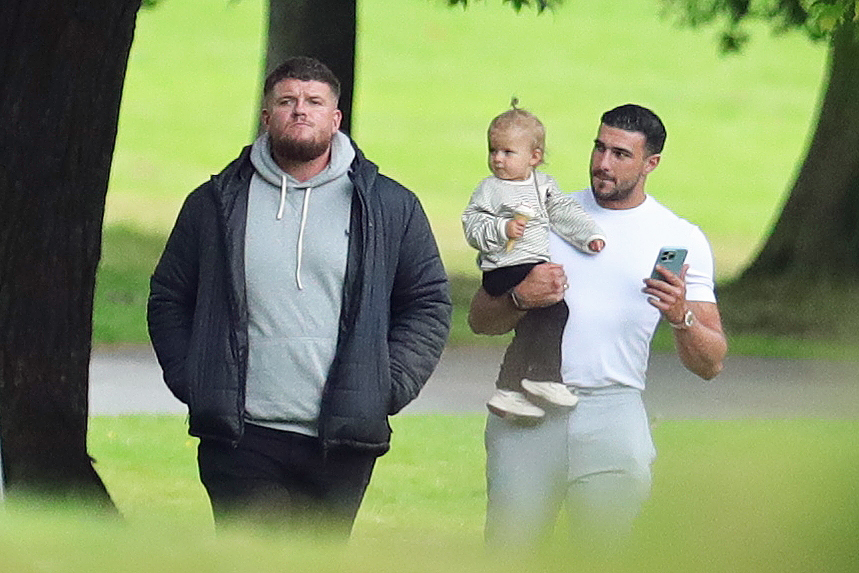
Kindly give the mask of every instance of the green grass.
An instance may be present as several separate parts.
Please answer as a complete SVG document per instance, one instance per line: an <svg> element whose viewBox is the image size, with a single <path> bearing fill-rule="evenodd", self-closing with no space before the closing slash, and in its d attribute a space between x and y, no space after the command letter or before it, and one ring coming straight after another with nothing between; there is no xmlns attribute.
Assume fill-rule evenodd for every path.
<svg viewBox="0 0 859 573"><path fill-rule="evenodd" d="M247 529L214 537L206 497L195 473L196 440L186 436L184 419L178 416L99 417L92 419L89 446L98 470L125 518L121 527L115 522L67 511L37 512L12 505L0 519L0 571L137 571L146 572L175 570L212 571L492 571L594 570L609 571L854 571L859 561L854 535L859 525L859 489L855 477L859 468L858 419L729 420L663 420L653 430L659 455L654 468L654 489L626 551L618 555L591 555L583 545L567 541L563 527L559 528L554 549L535 559L505 557L500 563L481 548L485 498L482 415L406 415L393 418L393 450L380 459L355 527L352 543L346 548L322 546Z"/></svg>
<svg viewBox="0 0 859 573"><path fill-rule="evenodd" d="M650 193L700 225L712 238L722 276L732 276L755 251L790 182L814 118L826 47L812 44L798 34L774 37L761 28L742 57L719 56L715 32L682 29L660 16L656 0L636 0L608 5L598 0L569 1L554 14L515 13L499 0L473 3L467 10L448 8L442 0L404 0L394 3L369 0L360 3L354 133L361 146L384 170L418 192L431 217L450 270L475 274L472 251L463 241L458 216L475 184L486 174L485 131L489 119L507 107L513 94L542 118L548 129L548 169L567 190L587 185L587 158L601 111L631 100L653 107L664 117L669 133L664 160L649 182ZM140 12L127 77L107 210L107 222L128 221L163 233L170 227L184 195L228 162L249 139L256 121L264 8L262 0L223 3L204 10L189 2L165 2L155 10Z"/></svg>
<svg viewBox="0 0 859 573"><path fill-rule="evenodd" d="M785 315L775 303L782 294L763 291L743 292L728 289L722 292L721 305L732 353L741 354L844 360L855 360L859 317L853 310L859 307L859 294L853 290L831 290L821 294L818 303L803 310ZM96 293L93 324L95 345L148 344L145 319L145 308L151 274L166 240L161 234L141 232L123 225L107 226ZM453 325L449 343L456 345L496 345L509 343L510 336L492 337L473 335L467 325L467 313L471 298L479 284L479 277L465 273L451 274L451 288L454 304ZM674 346L669 328L662 325L657 332L652 346L657 351L668 351Z"/></svg>
<svg viewBox="0 0 859 573"><path fill-rule="evenodd" d="M146 303L149 290L149 278L160 255L166 238L160 235L143 233L122 224L105 227L102 254L94 303L93 336L95 344L148 344L145 315Z"/></svg>
<svg viewBox="0 0 859 573"><path fill-rule="evenodd" d="M729 280L753 257L788 189L816 114L816 102L825 67L826 46L812 44L799 34L776 36L759 27L744 55L728 57L719 56L715 30L688 31L661 17L657 0L632 0L621 3L581 0L566 3L553 14L517 13L499 0L472 3L467 10L448 8L443 0L360 1L354 135L369 157L419 195L430 217L455 289L453 344L496 344L504 340L472 336L465 325L467 306L478 279L473 252L463 240L459 216L473 187L485 174L485 130L489 119L505 108L514 94L543 120L548 130L547 169L570 191L587 185L587 157L601 111L630 100L650 106L664 117L669 134L663 161L648 181L648 191L683 216L699 224L712 240L719 278ZM256 129L266 3L261 0L219 1L204 9L192 2L170 1L140 13L128 69L106 211L105 256L101 267L95 314L95 344L146 342L143 305L149 273L185 195L232 159ZM745 297L736 297L737 313L722 309L733 335L731 352L821 354L830 340L778 328L768 333L747 330L741 320L748 310ZM840 319L844 307L822 322ZM835 339L842 349L855 345Z"/></svg>

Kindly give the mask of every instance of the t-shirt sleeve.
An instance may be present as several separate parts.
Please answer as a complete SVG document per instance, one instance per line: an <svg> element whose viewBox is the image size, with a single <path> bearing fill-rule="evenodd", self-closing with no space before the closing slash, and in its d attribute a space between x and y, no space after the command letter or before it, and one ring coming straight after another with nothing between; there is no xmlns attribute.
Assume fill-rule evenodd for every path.
<svg viewBox="0 0 859 573"><path fill-rule="evenodd" d="M697 226L690 235L686 262L689 266L686 276L686 299L690 301L703 302L716 302L714 283L714 262L711 247L705 235Z"/></svg>

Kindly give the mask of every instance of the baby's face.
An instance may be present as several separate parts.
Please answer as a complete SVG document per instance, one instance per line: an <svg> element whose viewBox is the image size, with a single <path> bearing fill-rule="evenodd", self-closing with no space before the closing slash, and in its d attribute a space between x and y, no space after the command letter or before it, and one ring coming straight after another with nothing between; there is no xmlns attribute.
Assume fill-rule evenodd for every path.
<svg viewBox="0 0 859 573"><path fill-rule="evenodd" d="M517 181L528 179L534 167L539 164L542 157L541 150L532 148L532 137L526 131L516 128L493 130L489 135L489 148L488 165L493 174L500 179Z"/></svg>

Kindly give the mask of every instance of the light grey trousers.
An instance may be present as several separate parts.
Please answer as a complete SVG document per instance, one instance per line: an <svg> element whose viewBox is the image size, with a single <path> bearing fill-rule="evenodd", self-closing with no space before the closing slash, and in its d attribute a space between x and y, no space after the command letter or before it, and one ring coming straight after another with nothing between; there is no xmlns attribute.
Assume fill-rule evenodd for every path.
<svg viewBox="0 0 859 573"><path fill-rule="evenodd" d="M613 538L628 533L650 491L651 465L656 455L640 391L629 387L614 386L604 389L579 393L579 403L571 410L549 411L543 420L533 425L525 425L489 414L486 426L485 443L486 447L487 507L485 531L487 543L499 546L534 545L552 530L562 506L566 504L573 534L591 536L595 539Z"/></svg>

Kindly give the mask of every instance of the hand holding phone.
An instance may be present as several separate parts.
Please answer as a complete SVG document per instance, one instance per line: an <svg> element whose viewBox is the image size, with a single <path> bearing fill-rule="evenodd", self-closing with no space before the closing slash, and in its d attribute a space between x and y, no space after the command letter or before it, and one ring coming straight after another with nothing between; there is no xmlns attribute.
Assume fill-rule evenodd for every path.
<svg viewBox="0 0 859 573"><path fill-rule="evenodd" d="M666 278L656 269L656 265L660 265L675 274L679 275L682 269L687 253L687 249L680 247L662 247L659 252L651 274L651 279L663 280Z"/></svg>

